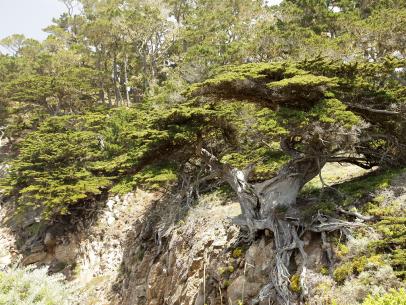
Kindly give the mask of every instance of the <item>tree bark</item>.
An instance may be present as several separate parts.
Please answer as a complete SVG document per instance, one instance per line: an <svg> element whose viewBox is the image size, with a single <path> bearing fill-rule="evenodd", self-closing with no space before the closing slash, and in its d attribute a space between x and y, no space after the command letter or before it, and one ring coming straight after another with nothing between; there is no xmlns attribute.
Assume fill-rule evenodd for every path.
<svg viewBox="0 0 406 305"><path fill-rule="evenodd" d="M126 99L127 107L131 106L130 105L129 87L128 76L128 56L126 53L124 61L124 81L125 85Z"/></svg>
<svg viewBox="0 0 406 305"><path fill-rule="evenodd" d="M202 149L201 153L212 169L218 173L232 188L237 194L241 207L242 213L236 221L241 226L245 226L253 233L267 228L273 220L273 216L284 210L294 207L298 194L302 188L307 182L316 177L326 162L316 158L305 157L293 160L283 167L275 177L260 183L252 184L248 182L248 177L252 168L244 170L239 170L220 162L216 157L206 150Z"/></svg>
<svg viewBox="0 0 406 305"><path fill-rule="evenodd" d="M326 233L337 230L349 237L349 228L362 225L362 224L344 221L320 214L314 215L310 224L301 223L300 212L296 206L297 195L306 183L318 175L328 159L320 156L306 156L298 152L285 141L281 141L281 148L293 158L273 178L260 183L250 183L248 179L253 166L240 170L232 167L219 161L212 153L198 145L198 152L210 167L213 173L225 180L237 194L242 213L233 219L233 222L249 233L249 239L253 240L259 232L266 230L273 231L275 247L275 255L270 276L270 283L262 288L257 298L252 301L256 304L274 293L279 304L288 305L295 303L295 298L290 289L290 279L289 268L291 257L298 250L303 260L297 271L300 275L301 297L305 299L308 294L307 281L307 255L304 249L304 243L300 238L298 232L302 233L308 231L322 233L323 244L327 244ZM327 256L331 257L330 249L325 249Z"/></svg>
<svg viewBox="0 0 406 305"><path fill-rule="evenodd" d="M276 250L275 261L271 278L272 284L278 295L279 303L284 304L291 304L292 295L289 289L289 273L288 269L293 251L299 249L305 261L307 256L303 249L303 243L297 235L297 228L284 218L284 212L294 208L298 194L302 188L307 182L316 177L326 162L316 158L302 157L291 161L281 169L275 177L261 183L252 184L248 182L248 177L252 167L245 170L239 170L221 162L213 155L205 149L201 149L201 154L211 168L229 184L236 193L241 207L242 214L233 219L235 223L248 231L251 239L258 232L267 229L273 232ZM302 277L305 278L306 267L302 265Z"/></svg>
<svg viewBox="0 0 406 305"><path fill-rule="evenodd" d="M111 87L111 83L109 82L107 83L103 81L106 95L107 95L107 98L109 107L112 107ZM104 55L103 58L104 71L109 71L108 66L108 60ZM104 48L102 48L102 54L104 54ZM104 79L104 74L103 77Z"/></svg>
<svg viewBox="0 0 406 305"><path fill-rule="evenodd" d="M113 74L114 88L115 92L116 106L118 106L122 105L122 97L120 89L118 73L117 64L117 59L116 54L114 54L113 63Z"/></svg>
<svg viewBox="0 0 406 305"><path fill-rule="evenodd" d="M104 105L105 101L104 84L103 78L101 76L102 72L101 63L101 51L97 45L96 47L96 54L97 58L96 63L96 68L99 75L98 77L99 95L99 99Z"/></svg>

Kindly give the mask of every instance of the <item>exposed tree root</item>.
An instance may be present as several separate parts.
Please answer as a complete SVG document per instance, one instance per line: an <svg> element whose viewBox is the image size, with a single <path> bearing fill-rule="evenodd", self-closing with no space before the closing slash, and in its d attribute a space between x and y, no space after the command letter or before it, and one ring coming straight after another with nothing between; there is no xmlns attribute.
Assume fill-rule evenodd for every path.
<svg viewBox="0 0 406 305"><path fill-rule="evenodd" d="M309 224L303 223L300 218L300 212L296 205L296 198L303 185L319 174L322 180L320 172L326 161L318 157L295 156L295 152L290 152L295 159L287 163L278 173L275 177L260 183L251 184L248 179L251 167L244 170L239 170L221 162L208 150L198 147L201 155L210 167L211 172L215 173L230 185L237 195L241 208L242 214L234 219L234 223L249 233L249 237L252 241L258 233L267 230L273 232L276 251L272 271L270 275L270 283L261 290L256 300L252 302L254 304L267 298L272 294L271 290L274 290L277 303L287 305L296 303L296 296L290 291L290 277L289 266L293 255L298 251L302 258L302 263L299 267L301 292L301 296L304 300L308 294L307 277L306 277L308 261L307 255L304 249L304 243L301 238L305 232L316 232L321 234L322 242L331 266L332 262L332 253L328 243L326 234L330 232L339 231L350 239L350 233L349 229L363 224L345 221L321 214L315 215ZM281 142L281 148L289 152L289 148ZM289 217L286 215L289 210Z"/></svg>
<svg viewBox="0 0 406 305"><path fill-rule="evenodd" d="M322 244L323 248L326 253L331 267L332 263L332 253L331 248L327 240L327 232L339 231L348 236L350 228L362 225L357 223L353 223L318 214L314 218L311 224L307 226L298 225L297 223L292 223L285 219L279 219L275 217L269 223L268 229L274 233L274 237L276 252L270 277L270 283L263 287L255 300L253 300L252 305L271 297L276 297L278 304L288 305L296 303L295 297L289 289L291 276L288 270L291 258L297 250L302 258L302 263L299 269L300 276L301 298L306 300L309 290L307 284L307 272L308 258L304 248L304 243L300 238L305 232L314 232L321 233ZM273 289L277 293L272 293Z"/></svg>

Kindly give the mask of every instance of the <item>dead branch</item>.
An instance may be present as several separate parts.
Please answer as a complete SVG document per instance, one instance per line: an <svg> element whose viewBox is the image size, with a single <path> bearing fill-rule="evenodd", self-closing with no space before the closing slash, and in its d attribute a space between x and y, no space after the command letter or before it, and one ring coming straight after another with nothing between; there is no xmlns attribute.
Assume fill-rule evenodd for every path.
<svg viewBox="0 0 406 305"><path fill-rule="evenodd" d="M368 160L365 158L345 157L331 157L327 159L327 162L349 163L356 165L364 169L372 169L373 167L378 165L378 163L372 162Z"/></svg>
<svg viewBox="0 0 406 305"><path fill-rule="evenodd" d="M348 105L350 108L363 110L374 113L386 115L394 116L398 116L402 113L396 111L392 111L386 110L376 109L365 106L358 104L348 104Z"/></svg>
<svg viewBox="0 0 406 305"><path fill-rule="evenodd" d="M338 207L336 210L341 213L347 215L353 216L359 219L366 221L373 221L377 219L377 217L373 216L366 216L359 213L355 211L349 211L342 209L344 208Z"/></svg>

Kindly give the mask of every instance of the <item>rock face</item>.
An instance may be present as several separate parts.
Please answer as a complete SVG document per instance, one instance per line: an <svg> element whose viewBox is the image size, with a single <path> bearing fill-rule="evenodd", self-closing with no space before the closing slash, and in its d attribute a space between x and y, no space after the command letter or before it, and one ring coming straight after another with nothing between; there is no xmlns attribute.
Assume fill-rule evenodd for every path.
<svg viewBox="0 0 406 305"><path fill-rule="evenodd" d="M7 228L1 227L0 227L0 271L4 269L11 264L16 260L18 256L17 251L15 245L15 240L13 235ZM2 219L2 212L0 208L0 219Z"/></svg>
<svg viewBox="0 0 406 305"><path fill-rule="evenodd" d="M162 236L166 241L166 248L159 251L159 240L151 241L147 233L142 231L143 227L141 223L128 240L127 248L128 252L124 255L123 268L119 284L120 288L119 294L120 298L116 300L114 304L204 304L217 297L218 289L214 290L222 282L218 271L222 267L221 263L228 267L228 262L230 254L225 251L235 243L239 230L231 224L227 216L234 216L239 214L239 206L235 202L224 206L199 206L189 211L185 220L180 220L177 225L169 229L166 236Z"/></svg>
<svg viewBox="0 0 406 305"><path fill-rule="evenodd" d="M77 304L120 305L134 305L189 304L193 305L216 304L237 304L242 300L247 304L256 298L260 291L269 281L270 264L274 255L274 246L271 236L266 236L256 241L249 247L239 246L239 229L231 223L230 218L240 214L239 204L233 201L223 202L215 198L202 199L200 203L193 207L185 207L178 204L159 200L162 194L139 191L120 197L109 198L97 219L89 228L83 228L79 222L75 231L60 231L57 226L43 229L39 239L33 239L21 262L24 265L48 265L51 272L61 272L76 285L85 291ZM9 256L0 258L0 263L10 264ZM268 304L271 295L256 303L257 304ZM322 256L314 248L311 255Z"/></svg>
<svg viewBox="0 0 406 305"><path fill-rule="evenodd" d="M245 304L267 304L275 298L272 293L265 294L262 298L258 298L261 289L270 282L269 276L272 261L275 254L273 239L268 233L248 246L242 247L238 244L239 229L231 224L229 216L237 216L240 212L239 204L229 201L226 205L212 204L202 204L189 210L186 217L178 222L174 227L168 229L160 241L158 237L159 230L142 231L146 225L140 222L133 229L128 239L120 274L115 286L117 294L111 304L134 305L155 305L166 304L170 305L185 304L201 305L208 304L237 304L241 301ZM316 237L308 236L309 261L315 266L320 263L323 257L323 252ZM160 242L166 244L165 248L159 249Z"/></svg>
<svg viewBox="0 0 406 305"><path fill-rule="evenodd" d="M75 230L62 230L58 225L42 227L33 220L26 230L37 231L19 248L24 255L20 258L12 232L0 224L0 270L17 261L24 265L48 265L51 272L61 272L82 291L82 296L73 305L200 305L208 304L217 305L253 304L260 305L272 304L276 295L269 289L271 263L275 255L275 249L272 233L266 231L250 245L240 243L239 229L232 224L230 218L240 214L240 204L211 195L204 195L196 205L190 206L164 194L138 190L121 197L117 196L108 198L102 205L96 217L86 224L78 222ZM307 260L310 304L325 304L334 299L345 300L351 287L357 285L359 293L352 296L353 302L347 304L357 304L358 296L365 296L366 291L355 278L352 285L338 286L321 268L326 266L326 253L319 236L306 233L302 238L307 256ZM393 182L393 187L381 192L385 198L399 198L400 208L404 210L406 189L404 185L405 177L401 176ZM391 278L394 270L379 269L374 271L377 278ZM300 269L302 262L301 255L292 257L292 273ZM0 217L4 218L5 210L0 210ZM393 283L387 287L397 287Z"/></svg>
<svg viewBox="0 0 406 305"><path fill-rule="evenodd" d="M214 304L237 304L241 301L249 305L256 298L263 287L269 283L270 263L274 256L274 245L271 236L266 236L256 241L250 247L241 247L238 242L239 238L239 229L231 224L230 217L240 215L240 209L238 203L232 202L221 204L211 201L203 203L188 210L187 214L173 226L165 227L166 219L161 219L156 223L151 222L149 216L136 224L128 237L121 267L121 272L114 287L116 294L112 300L112 304L134 305L189 304L195 305ZM255 304L268 304L273 295L269 295L259 300ZM160 215L167 214L160 211ZM168 206L168 211L173 207Z"/></svg>
<svg viewBox="0 0 406 305"><path fill-rule="evenodd" d="M5 218L8 211L3 204L3 195L0 189L0 271L4 269L15 261L18 255L16 250L15 243L15 239L10 229L1 225ZM7 143L7 140L2 138L3 136L0 129L0 178L2 178L8 173L9 166L4 160L3 162L2 156L5 155L3 151Z"/></svg>
<svg viewBox="0 0 406 305"><path fill-rule="evenodd" d="M15 262L23 265L49 266L50 273L61 272L77 286L85 290L81 300L78 300L78 304L110 304L108 299L111 286L118 275L123 258L124 246L127 235L132 228L133 222L142 218L146 209L156 198L157 194L139 191L120 197L109 198L104 209L103 207L96 220L86 227L79 221L75 226L75 230L69 231L74 227L57 224L45 227L35 223L35 216L29 217L20 224L27 230L37 231L19 247L21 254L17 254L13 232L3 223L0 227L0 270ZM1 213L0 221L4 219L5 213Z"/></svg>

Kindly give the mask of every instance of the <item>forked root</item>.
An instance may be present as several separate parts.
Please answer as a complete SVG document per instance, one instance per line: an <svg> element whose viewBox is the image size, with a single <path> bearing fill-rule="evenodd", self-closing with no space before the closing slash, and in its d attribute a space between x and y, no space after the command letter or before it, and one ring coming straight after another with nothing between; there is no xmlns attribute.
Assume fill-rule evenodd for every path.
<svg viewBox="0 0 406 305"><path fill-rule="evenodd" d="M261 301L274 297L280 305L289 305L297 303L296 297L290 290L290 279L289 266L292 255L298 250L302 258L302 263L300 273L301 298L306 300L309 290L307 283L307 272L308 258L304 248L304 243L300 237L307 232L314 232L321 233L322 237L323 247L326 252L331 267L332 263L332 255L330 247L328 246L326 234L337 230L349 237L349 229L360 224L340 220L320 214L318 214L309 226L304 226L292 223L287 220L274 217L266 223L269 225L268 229L274 233L274 239L276 250L272 271L270 276L271 282L264 286L261 290L256 299L252 300L252 304L257 304Z"/></svg>

